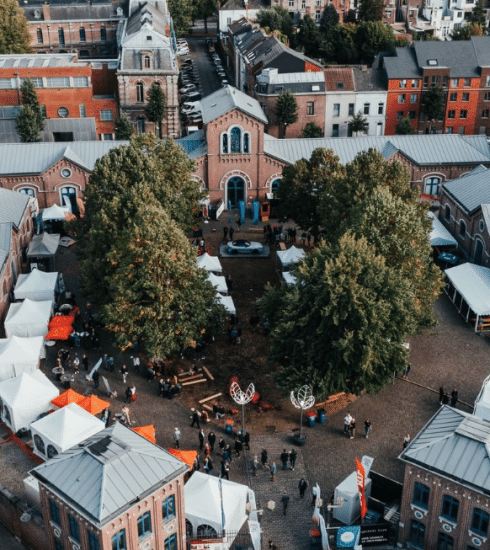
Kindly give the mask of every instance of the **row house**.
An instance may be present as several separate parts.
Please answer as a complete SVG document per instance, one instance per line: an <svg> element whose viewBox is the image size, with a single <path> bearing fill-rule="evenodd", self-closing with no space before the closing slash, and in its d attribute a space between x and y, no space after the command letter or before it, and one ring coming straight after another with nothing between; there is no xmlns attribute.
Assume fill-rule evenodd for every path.
<svg viewBox="0 0 490 550"><path fill-rule="evenodd" d="M15 129L15 119L20 110L21 102L20 86L28 77L34 83L45 121L42 141L64 141L106 139L113 139L115 122L117 115L117 101L114 93L109 93L111 79L109 75L114 75L114 71L107 70L107 64L100 63L101 69L94 69L90 62L78 60L76 54L56 54L42 55L13 54L0 56L0 142L18 142L19 138ZM115 79L111 78L114 86Z"/></svg>
<svg viewBox="0 0 490 550"><path fill-rule="evenodd" d="M436 42L430 41L416 42L411 48L397 48L395 57L385 57L383 61L388 81L387 88L387 116L385 133L391 135L395 133L396 124L403 118L409 118L415 131L419 133L458 133L463 135L476 134L490 135L490 37L473 37L468 41ZM441 120L428 120L424 108L427 91L434 85L442 86L444 97L444 114Z"/></svg>

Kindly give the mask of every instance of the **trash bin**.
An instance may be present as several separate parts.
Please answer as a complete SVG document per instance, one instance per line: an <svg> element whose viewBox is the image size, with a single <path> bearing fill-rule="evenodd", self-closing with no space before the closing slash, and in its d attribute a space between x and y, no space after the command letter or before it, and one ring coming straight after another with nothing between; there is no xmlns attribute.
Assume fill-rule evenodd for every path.
<svg viewBox="0 0 490 550"><path fill-rule="evenodd" d="M225 432L228 434L233 434L234 421L230 419L225 421Z"/></svg>
<svg viewBox="0 0 490 550"><path fill-rule="evenodd" d="M321 536L319 529L312 529L309 534L310 542L310 550L320 550L322 549Z"/></svg>
<svg viewBox="0 0 490 550"><path fill-rule="evenodd" d="M316 421L316 413L314 412L309 412L311 413L307 413L307 421L308 427L315 427Z"/></svg>
<svg viewBox="0 0 490 550"><path fill-rule="evenodd" d="M325 409L318 409L317 412L317 420L319 424L325 424L326 422L326 413Z"/></svg>

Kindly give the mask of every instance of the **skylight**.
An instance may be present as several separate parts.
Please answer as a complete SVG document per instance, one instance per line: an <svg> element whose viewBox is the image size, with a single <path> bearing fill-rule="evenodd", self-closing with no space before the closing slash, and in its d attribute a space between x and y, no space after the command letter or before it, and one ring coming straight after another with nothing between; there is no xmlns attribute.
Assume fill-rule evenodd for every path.
<svg viewBox="0 0 490 550"><path fill-rule="evenodd" d="M429 59L428 61L428 65L431 66L436 66L438 65L438 61L435 59Z"/></svg>

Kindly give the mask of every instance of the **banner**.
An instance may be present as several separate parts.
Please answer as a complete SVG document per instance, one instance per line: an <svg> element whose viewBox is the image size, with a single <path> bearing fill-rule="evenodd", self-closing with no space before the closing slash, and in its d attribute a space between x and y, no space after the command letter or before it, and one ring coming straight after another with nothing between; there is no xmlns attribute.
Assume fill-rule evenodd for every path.
<svg viewBox="0 0 490 550"><path fill-rule="evenodd" d="M256 226L259 225L260 208L260 204L259 201L254 200L252 204L252 224Z"/></svg>
<svg viewBox="0 0 490 550"><path fill-rule="evenodd" d="M367 506L365 496L365 471L363 466L359 460L355 457L356 465L357 483L361 506L360 505L361 511L361 521L363 520L366 514L367 510Z"/></svg>

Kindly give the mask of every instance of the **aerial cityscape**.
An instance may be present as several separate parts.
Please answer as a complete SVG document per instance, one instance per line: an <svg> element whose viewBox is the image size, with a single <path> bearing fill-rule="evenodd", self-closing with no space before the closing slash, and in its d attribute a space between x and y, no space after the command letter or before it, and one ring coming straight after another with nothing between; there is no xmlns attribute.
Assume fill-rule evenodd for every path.
<svg viewBox="0 0 490 550"><path fill-rule="evenodd" d="M0 401L0 550L326 550L343 549L490 550L490 373L487 367L490 323L490 4L487 0L81 0L0 0Z"/></svg>

